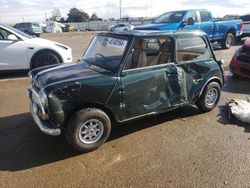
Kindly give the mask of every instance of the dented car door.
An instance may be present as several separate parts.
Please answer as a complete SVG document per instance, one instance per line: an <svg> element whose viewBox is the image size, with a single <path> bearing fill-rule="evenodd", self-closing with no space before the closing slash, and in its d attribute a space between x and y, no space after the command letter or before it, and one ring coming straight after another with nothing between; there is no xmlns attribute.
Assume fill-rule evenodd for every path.
<svg viewBox="0 0 250 188"><path fill-rule="evenodd" d="M128 119L147 114L156 112L162 109L168 108L180 102L181 91L181 87L179 83L178 72L177 68L173 62L169 64L151 67L144 67L136 69L129 70L125 70L124 72L126 76L121 77L122 90L123 96L122 106L123 110L123 119Z"/></svg>

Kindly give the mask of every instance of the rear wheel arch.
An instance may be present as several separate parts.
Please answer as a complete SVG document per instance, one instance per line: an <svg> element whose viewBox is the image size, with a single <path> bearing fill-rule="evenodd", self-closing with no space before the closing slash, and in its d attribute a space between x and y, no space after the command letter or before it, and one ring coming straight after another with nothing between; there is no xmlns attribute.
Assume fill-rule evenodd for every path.
<svg viewBox="0 0 250 188"><path fill-rule="evenodd" d="M32 64L34 63L35 59L35 57L39 54L49 52L47 53L51 53L55 55L56 55L59 60L60 63L64 62L63 61L62 56L61 58L61 54L60 56L56 51L49 49L43 49L39 50L33 54L32 58L31 56L30 65L30 69L32 69Z"/></svg>
<svg viewBox="0 0 250 188"><path fill-rule="evenodd" d="M221 47L224 49L228 49L235 43L236 39L236 29L234 28L230 28L225 34L222 40L221 41ZM229 45L227 42L229 38L227 37L232 37L232 44Z"/></svg>
<svg viewBox="0 0 250 188"><path fill-rule="evenodd" d="M234 28L230 28L227 32L226 34L231 33L234 35L235 38L236 34L236 29ZM226 37L226 36L227 35L223 36Z"/></svg>
<svg viewBox="0 0 250 188"><path fill-rule="evenodd" d="M223 83L220 78L216 77L213 77L207 81L206 84L205 83L201 90L199 94L198 98L200 98L207 85L212 82L216 82L220 85L221 89L223 87Z"/></svg>

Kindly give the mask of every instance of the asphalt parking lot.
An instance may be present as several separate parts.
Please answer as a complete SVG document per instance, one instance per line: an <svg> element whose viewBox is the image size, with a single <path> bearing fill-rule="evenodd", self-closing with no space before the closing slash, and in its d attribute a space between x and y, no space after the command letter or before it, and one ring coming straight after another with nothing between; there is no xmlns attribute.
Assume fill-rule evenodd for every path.
<svg viewBox="0 0 250 188"><path fill-rule="evenodd" d="M213 111L202 114L194 107L186 107L156 116L123 124L119 124L112 128L111 137L100 149L82 155L70 148L63 136L53 137L43 134L36 126L29 113L27 92L28 80L24 72L17 75L8 75L0 78L0 187L119 187L241 187L250 187L250 125L237 122L230 122L227 118L227 112L224 106L228 98L236 98L245 99L245 95L250 95L250 83L248 79L233 78L229 74L218 106ZM40 37L64 43L72 48L74 61L80 58L95 33L83 33L44 34ZM224 59L226 70L234 51L241 45L239 44L228 50L221 50L218 46L214 46L216 57Z"/></svg>

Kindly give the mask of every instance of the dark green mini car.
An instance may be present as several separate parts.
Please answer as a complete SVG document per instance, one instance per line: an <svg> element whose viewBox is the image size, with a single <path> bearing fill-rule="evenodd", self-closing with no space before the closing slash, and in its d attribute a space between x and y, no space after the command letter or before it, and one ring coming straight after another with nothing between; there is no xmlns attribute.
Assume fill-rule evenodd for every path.
<svg viewBox="0 0 250 188"><path fill-rule="evenodd" d="M52 135L59 135L64 131L70 144L76 149L82 151L88 151L96 149L106 141L109 136L113 122L123 122L168 111L189 104L196 104L201 111L206 112L212 110L219 101L221 89L224 83L223 71L221 65L222 61L217 61L205 33L198 31L127 31L118 33L105 33L97 34L93 39L80 62L64 65L54 65L33 70L29 73L31 85L29 89L30 105L31 114L36 123L43 132Z"/></svg>

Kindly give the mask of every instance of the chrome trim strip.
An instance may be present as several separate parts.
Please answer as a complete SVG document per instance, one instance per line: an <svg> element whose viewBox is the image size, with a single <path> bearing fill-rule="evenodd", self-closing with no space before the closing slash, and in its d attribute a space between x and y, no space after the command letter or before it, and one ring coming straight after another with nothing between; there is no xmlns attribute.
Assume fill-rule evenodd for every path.
<svg viewBox="0 0 250 188"><path fill-rule="evenodd" d="M43 132L49 135L56 136L60 135L61 133L61 129L52 129L45 125L47 124L43 123L33 111L32 107L32 103L30 101L30 111L33 119L42 132Z"/></svg>
<svg viewBox="0 0 250 188"><path fill-rule="evenodd" d="M212 77L208 80L207 81L203 86L199 95L200 98L204 90L207 85L211 80L215 79L220 81L221 86L223 86L223 83L219 77Z"/></svg>

